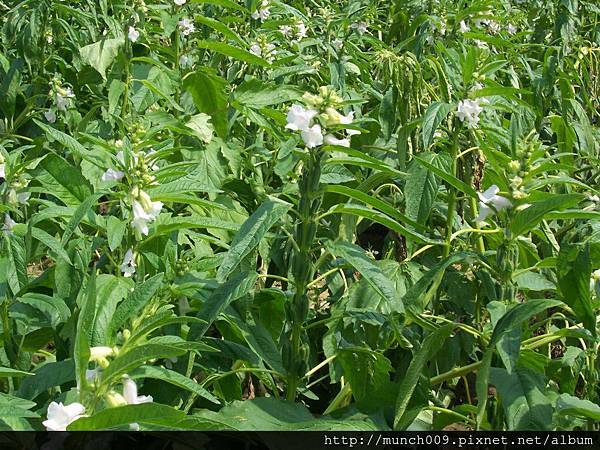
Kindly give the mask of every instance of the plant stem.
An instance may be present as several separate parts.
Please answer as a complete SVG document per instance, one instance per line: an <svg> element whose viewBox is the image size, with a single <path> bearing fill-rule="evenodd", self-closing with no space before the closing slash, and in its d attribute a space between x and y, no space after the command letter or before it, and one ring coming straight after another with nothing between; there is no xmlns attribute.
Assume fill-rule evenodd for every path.
<svg viewBox="0 0 600 450"><path fill-rule="evenodd" d="M291 260L291 270L295 287L294 295L291 302L286 305L286 316L288 329L287 336L289 340L283 347L282 352L283 361L288 373L286 399L294 402L299 383L307 368L306 362L308 350L307 345L303 345L304 324L307 318L309 306L308 291L314 272L314 266L312 258L312 249L316 236L318 215L322 199L322 192L320 188L321 169L320 165L322 154L319 150L309 151L304 172L299 184L300 196L297 214L300 219L296 226L294 237L298 250L293 253Z"/></svg>
<svg viewBox="0 0 600 450"><path fill-rule="evenodd" d="M454 187L450 187L446 225L446 229L445 244L443 252L443 257L445 258L449 256L452 236L454 217L456 209L457 197L457 192ZM457 171L459 130L455 127L450 154L452 162L451 169L451 175L456 176Z"/></svg>

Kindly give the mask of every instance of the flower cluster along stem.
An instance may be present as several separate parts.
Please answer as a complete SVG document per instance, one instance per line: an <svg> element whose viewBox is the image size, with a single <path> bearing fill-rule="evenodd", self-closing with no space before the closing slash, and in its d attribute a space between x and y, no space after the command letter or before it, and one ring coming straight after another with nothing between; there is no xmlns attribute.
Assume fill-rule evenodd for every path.
<svg viewBox="0 0 600 450"><path fill-rule="evenodd" d="M290 401L294 401L299 382L307 370L308 346L305 342L305 336L304 325L307 319L309 307L308 293L314 272L314 266L312 258L312 249L316 236L318 216L323 194L320 185L322 152L316 149L309 151L305 165L305 169L299 183L300 196L297 213L299 220L295 227L294 240L298 247L293 253L291 259L291 272L293 276L295 291L292 300L286 304L286 314L288 338L282 348L283 363L287 371L287 389L286 398Z"/></svg>

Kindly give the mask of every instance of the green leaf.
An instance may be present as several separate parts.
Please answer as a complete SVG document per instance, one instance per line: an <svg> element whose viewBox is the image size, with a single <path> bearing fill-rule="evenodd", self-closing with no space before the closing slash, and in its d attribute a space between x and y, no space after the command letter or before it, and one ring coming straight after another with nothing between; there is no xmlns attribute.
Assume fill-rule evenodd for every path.
<svg viewBox="0 0 600 450"><path fill-rule="evenodd" d="M380 410L393 402L394 398L392 393L394 385L391 382L389 373L393 370L391 363L383 354L364 348L353 348L343 348L338 351L337 358L343 368L345 380L351 385L352 394L358 406L361 410L372 411Z"/></svg>
<svg viewBox="0 0 600 450"><path fill-rule="evenodd" d="M435 245L441 245L443 241L431 239L407 228L402 225L385 214L361 205L353 204L348 204L344 205L337 205L331 208L326 215L338 213L359 216L381 224L394 231L418 243L423 243Z"/></svg>
<svg viewBox="0 0 600 450"><path fill-rule="evenodd" d="M247 63L251 65L256 65L264 67L268 67L271 65L267 61L243 49L228 44L223 42L213 41L201 40L195 42L195 46L198 48L208 49Z"/></svg>
<svg viewBox="0 0 600 450"><path fill-rule="evenodd" d="M439 186L438 179L435 174L422 165L415 162L410 165L405 185L406 213L411 220L422 224L426 224L438 192ZM436 167L449 169L449 158L443 158L441 154L436 154L427 152L420 155Z"/></svg>
<svg viewBox="0 0 600 450"><path fill-rule="evenodd" d="M207 69L203 69L196 72L188 74L183 80L183 88L191 94L194 104L200 113L208 114L211 118L216 134L224 139L227 135L227 112L228 102L224 92L227 82L213 72Z"/></svg>
<svg viewBox="0 0 600 450"><path fill-rule="evenodd" d="M162 367L152 366L143 366L130 373L131 379L146 378L151 378L161 380L194 393L201 397L206 399L215 404L220 405L221 403L218 399L194 380L187 377L177 372Z"/></svg>
<svg viewBox="0 0 600 450"><path fill-rule="evenodd" d="M401 380L395 408L394 426L394 430L398 430L403 421L403 418L426 363L434 357L438 351L442 349L444 343L449 337L452 332L454 324L448 324L430 333L423 341L419 349L413 353L413 358L406 372Z"/></svg>
<svg viewBox="0 0 600 450"><path fill-rule="evenodd" d="M234 98L236 102L244 106L257 109L301 99L303 92L295 86L283 85L277 85L273 83L269 83L256 79L251 79L242 83L235 91Z"/></svg>
<svg viewBox="0 0 600 450"><path fill-rule="evenodd" d="M422 130L423 145L424 149L428 149L433 141L435 133L442 122L447 116L452 109L452 105L442 102L433 102L428 107L423 117Z"/></svg>
<svg viewBox="0 0 600 450"><path fill-rule="evenodd" d="M545 382L540 374L524 368L517 368L512 374L501 368L492 368L490 372L490 381L496 388L502 401L509 430L550 430L552 426L552 407L549 400L544 393L546 389Z"/></svg>
<svg viewBox="0 0 600 450"><path fill-rule="evenodd" d="M110 329L110 324L113 319L117 305L122 300L127 297L133 284L130 279L107 274L100 274L97 278L96 283L97 299L95 316L90 345L95 346L110 345L115 337L109 333L115 331Z"/></svg>
<svg viewBox="0 0 600 450"><path fill-rule="evenodd" d="M585 327L595 336L596 334L596 315L593 308L590 290L590 282L592 271L592 263L589 243L584 245L566 244L562 244L558 257L558 263L557 267L558 283L562 300L573 309L578 319L582 321Z"/></svg>
<svg viewBox="0 0 600 450"><path fill-rule="evenodd" d="M388 279L380 268L369 258L361 247L342 241L338 241L334 243L328 243L327 248L332 254L343 258L359 272L362 278L366 279L371 286L380 297L379 301L382 312L387 313L395 312L404 313L404 306L396 291L394 284Z"/></svg>
<svg viewBox="0 0 600 450"><path fill-rule="evenodd" d="M107 430L124 428L128 430L131 423L145 424L176 423L185 417L185 413L169 406L156 403L145 403L143 404L122 406L104 409L90 417L83 417L70 424L67 431L103 430Z"/></svg>
<svg viewBox="0 0 600 450"><path fill-rule="evenodd" d="M196 316L205 323L199 324L193 324L190 329L188 336L188 340L196 340L204 334L222 311L232 302L244 296L256 285L257 273L242 273L219 285L208 299L202 305Z"/></svg>
<svg viewBox="0 0 600 450"><path fill-rule="evenodd" d="M93 326L95 317L96 301L96 267L93 266L82 298L77 325L73 354L73 358L75 363L75 373L77 385L82 387L86 386L86 378L85 373L88 367L90 355L90 344L93 331Z"/></svg>
<svg viewBox="0 0 600 450"><path fill-rule="evenodd" d="M35 178L37 182L41 183L48 192L62 201L68 206L78 206L87 198L91 195L92 189L89 183L83 176L80 171L74 167L61 157L55 154L48 154L41 162L32 174Z"/></svg>
<svg viewBox="0 0 600 450"><path fill-rule="evenodd" d="M19 377L35 375L34 373L28 372L23 371L6 367L0 367L0 378L11 377Z"/></svg>
<svg viewBox="0 0 600 450"><path fill-rule="evenodd" d="M189 121L185 125L192 130L194 135L206 144L211 142L213 135L214 130L213 126L210 122L211 117L208 114L201 113L191 117Z"/></svg>
<svg viewBox="0 0 600 450"><path fill-rule="evenodd" d="M150 360L155 359L161 359L172 358L180 356L187 352L186 348L174 345L170 345L161 343L154 343L150 342L139 345L129 350L124 351L120 353L113 359L108 367L103 371L102 378L103 382L108 383L116 381L121 376L136 368Z"/></svg>
<svg viewBox="0 0 600 450"><path fill-rule="evenodd" d="M558 398L556 402L556 413L563 415L567 415L591 419L595 421L600 421L600 406L588 400L578 398L565 393L563 393Z"/></svg>
<svg viewBox="0 0 600 450"><path fill-rule="evenodd" d="M106 80L106 70L114 61L119 52L120 47L124 44L124 38L118 38L116 39L104 39L98 42L80 48L80 56L85 63L91 66Z"/></svg>
<svg viewBox="0 0 600 450"><path fill-rule="evenodd" d="M32 400L51 388L63 385L63 384L74 381L75 377L75 363L73 359L67 359L60 361L46 363L38 367L33 371L34 376L24 378L17 392L18 397Z"/></svg>
<svg viewBox="0 0 600 450"><path fill-rule="evenodd" d="M127 225L125 222L114 216L108 216L107 219L107 224L106 229L109 248L111 251L115 251L121 244Z"/></svg>
<svg viewBox="0 0 600 450"><path fill-rule="evenodd" d="M424 166L430 170L436 175L445 181L460 192L462 192L474 198L478 198L476 191L473 188L454 176L450 173L443 170L430 163L420 156L415 155L414 159Z"/></svg>
<svg viewBox="0 0 600 450"><path fill-rule="evenodd" d="M10 235L3 232L5 243L5 248L7 252L7 266L6 277L8 285L15 296L28 284L28 280L26 264L26 254L25 243L23 238L14 234Z"/></svg>
<svg viewBox="0 0 600 450"><path fill-rule="evenodd" d="M73 265L67 253L64 249L60 241L43 230L39 228L31 227L31 233L32 237L36 239L42 243L47 247L54 252L60 257L64 259L68 264Z"/></svg>
<svg viewBox="0 0 600 450"><path fill-rule="evenodd" d="M100 195L101 194L92 194L85 199L77 208L70 219L64 232L61 241L61 245L65 246L73 234L75 230L79 225L84 218L89 213L91 208L96 202Z"/></svg>
<svg viewBox="0 0 600 450"><path fill-rule="evenodd" d="M100 164L100 167L103 167L103 161L98 159L93 153L89 151L73 137L61 131L56 129L49 125L35 119L33 119L37 126L41 128L44 131L46 135L59 143L75 155L90 162Z"/></svg>
<svg viewBox="0 0 600 450"><path fill-rule="evenodd" d="M267 200L243 223L233 240L231 246L224 259L217 273L217 280L221 282L225 281L238 266L259 244L269 229L285 215L292 205L281 201Z"/></svg>
<svg viewBox="0 0 600 450"><path fill-rule="evenodd" d="M55 328L59 325L67 321L71 314L69 309L63 299L56 297L52 297L42 294L29 292L25 294L17 299L19 303L27 305L40 311L48 320L51 326Z"/></svg>
<svg viewBox="0 0 600 450"><path fill-rule="evenodd" d="M485 421L488 392L488 383L494 349L499 341L506 333L535 315L549 308L560 305L562 302L550 299L540 299L538 300L529 300L525 303L521 303L513 307L504 314L498 321L495 326L488 346L481 361L482 362L477 374L476 389L478 400L477 423L479 427Z"/></svg>
<svg viewBox="0 0 600 450"><path fill-rule="evenodd" d="M114 339L118 330L123 327L130 318L137 316L153 297L161 285L164 275L160 273L148 279L141 284L136 286L133 292L116 308L108 329L107 335L110 339Z"/></svg>
<svg viewBox="0 0 600 450"><path fill-rule="evenodd" d="M547 214L560 210L572 207L577 204L584 198L579 194L564 194L562 195L554 195L547 199L533 203L531 206L516 212L510 224L511 232L515 235L522 235L534 228L538 223L544 219Z"/></svg>

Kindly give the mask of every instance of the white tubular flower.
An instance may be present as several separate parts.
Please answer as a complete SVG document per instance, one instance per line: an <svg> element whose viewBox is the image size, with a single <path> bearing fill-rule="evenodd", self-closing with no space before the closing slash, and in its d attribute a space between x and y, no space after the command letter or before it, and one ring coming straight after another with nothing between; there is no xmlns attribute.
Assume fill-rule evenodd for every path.
<svg viewBox="0 0 600 450"><path fill-rule="evenodd" d="M290 37L292 34L292 27L288 25L282 25L279 27L279 31L286 37Z"/></svg>
<svg viewBox="0 0 600 450"><path fill-rule="evenodd" d="M133 251L131 248L127 250L122 263L120 267L121 272L122 272L124 277L131 277L136 271L136 265L134 257Z"/></svg>
<svg viewBox="0 0 600 450"><path fill-rule="evenodd" d="M336 138L335 136L331 134L326 134L328 135L325 135L323 140L326 145L334 145L346 147L350 147L350 139L347 138L341 139Z"/></svg>
<svg viewBox="0 0 600 450"><path fill-rule="evenodd" d="M138 396L138 392L136 383L129 376L125 375L122 382L123 384L123 396L127 402L127 404L132 405L145 403L149 403L153 402L153 396Z"/></svg>
<svg viewBox="0 0 600 450"><path fill-rule="evenodd" d="M255 55L260 57L262 54L262 50L259 44L255 43L250 46L249 52Z"/></svg>
<svg viewBox="0 0 600 450"><path fill-rule="evenodd" d="M182 54L179 59L179 66L182 68L189 68L192 66L193 62L192 58L190 56L183 54Z"/></svg>
<svg viewBox="0 0 600 450"><path fill-rule="evenodd" d="M287 122L285 128L296 131L307 131L311 125L311 122L318 113L318 111L313 109L306 109L299 105L292 105L288 111L286 118Z"/></svg>
<svg viewBox="0 0 600 450"><path fill-rule="evenodd" d="M148 235L148 223L154 221L158 216L162 208L163 204L162 202L152 202L149 196L144 191L140 191L139 196L139 201L135 200L132 203L132 208L133 216L132 227L138 231L143 235Z"/></svg>
<svg viewBox="0 0 600 450"><path fill-rule="evenodd" d="M301 136L307 148L313 148L319 146L323 144L323 137L320 124L316 124L311 127L301 131Z"/></svg>
<svg viewBox="0 0 600 450"><path fill-rule="evenodd" d="M480 201L479 204L479 213L475 221L484 221L489 216L504 209L510 208L513 204L506 198L498 195L499 189L497 185L493 185L482 193L478 193Z"/></svg>
<svg viewBox="0 0 600 450"><path fill-rule="evenodd" d="M343 40L336 38L331 42L334 47L336 50L340 50L343 46Z"/></svg>
<svg viewBox="0 0 600 450"><path fill-rule="evenodd" d="M188 0L174 0L175 5L179 6L183 6L186 2Z"/></svg>
<svg viewBox="0 0 600 450"><path fill-rule="evenodd" d="M270 11L269 4L268 0L263 0L257 10L252 13L251 16L253 19L258 20L260 19L261 23L268 19L270 15Z"/></svg>
<svg viewBox="0 0 600 450"><path fill-rule="evenodd" d="M131 42L135 43L139 38L140 34L133 26L130 26L128 30L128 38Z"/></svg>
<svg viewBox="0 0 600 450"><path fill-rule="evenodd" d="M67 426L85 414L85 407L81 404L76 402L68 405L64 405L61 403L51 402L47 411L47 421L42 422L48 431L66 431Z"/></svg>
<svg viewBox="0 0 600 450"><path fill-rule="evenodd" d="M307 33L306 25L302 22L298 22L296 25L296 36L295 41L299 43L302 39L306 37Z"/></svg>
<svg viewBox="0 0 600 450"><path fill-rule="evenodd" d="M475 39L475 44L477 47L478 48L483 49L487 49L489 48L488 44L484 41L477 39Z"/></svg>
<svg viewBox="0 0 600 450"><path fill-rule="evenodd" d="M0 163L0 178L6 178L6 174L5 163L1 162L3 163Z"/></svg>
<svg viewBox="0 0 600 450"><path fill-rule="evenodd" d="M5 234L10 235L12 234L13 227L16 225L16 222L11 219L10 215L7 212L5 215L5 220L3 225L2 230Z"/></svg>
<svg viewBox="0 0 600 450"><path fill-rule="evenodd" d="M357 31L361 34L363 34L367 32L368 28L368 26L366 22L361 22L357 23L352 23L350 26L351 28L356 30Z"/></svg>
<svg viewBox="0 0 600 450"><path fill-rule="evenodd" d="M125 174L124 172L110 168L104 172L104 173L101 178L102 181L118 181L122 180Z"/></svg>
<svg viewBox="0 0 600 450"><path fill-rule="evenodd" d="M98 346L90 348L90 361L100 362L105 359L109 356L113 356L114 352L113 348L106 346Z"/></svg>
<svg viewBox="0 0 600 450"><path fill-rule="evenodd" d="M17 201L21 204L27 204L27 203L31 196L31 193L29 192L21 192L16 194Z"/></svg>
<svg viewBox="0 0 600 450"><path fill-rule="evenodd" d="M71 88L67 88L65 89L60 89L55 95L55 101L57 109L61 111L66 112L69 105L69 99L74 97L74 93L73 93Z"/></svg>
<svg viewBox="0 0 600 450"><path fill-rule="evenodd" d="M43 113L46 120L50 123L55 123L57 118L56 114L52 109L51 111L50 109Z"/></svg>
<svg viewBox="0 0 600 450"><path fill-rule="evenodd" d="M518 31L516 26L515 26L511 23L510 22L507 28L508 33L512 35L516 34L517 32Z"/></svg>
<svg viewBox="0 0 600 450"><path fill-rule="evenodd" d="M459 30L461 33L465 33L470 31L470 27L468 26L464 20L459 22Z"/></svg>
<svg viewBox="0 0 600 450"><path fill-rule="evenodd" d="M352 111L345 116L341 114L333 108L329 107L325 111L327 118L327 125L350 124L354 119L354 112Z"/></svg>
<svg viewBox="0 0 600 450"><path fill-rule="evenodd" d="M179 27L182 32L183 36L187 36L195 31L195 27L193 22L190 19L186 18L182 18L178 23Z"/></svg>
<svg viewBox="0 0 600 450"><path fill-rule="evenodd" d="M473 127L477 126L479 122L479 116L483 109L480 105L480 101L478 99L472 100L467 100L459 102L457 110L456 115L462 122L466 121L468 126Z"/></svg>
<svg viewBox="0 0 600 450"><path fill-rule="evenodd" d="M348 137L355 136L353 135L358 135L362 134L361 131L353 129L345 129L345 131Z"/></svg>

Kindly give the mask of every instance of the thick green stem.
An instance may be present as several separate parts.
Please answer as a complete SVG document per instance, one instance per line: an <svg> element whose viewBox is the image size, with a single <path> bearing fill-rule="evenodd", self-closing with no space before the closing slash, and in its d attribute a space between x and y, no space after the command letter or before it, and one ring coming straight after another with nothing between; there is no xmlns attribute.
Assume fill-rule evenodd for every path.
<svg viewBox="0 0 600 450"><path fill-rule="evenodd" d="M288 337L289 341L283 348L283 361L288 373L286 398L290 401L294 401L299 383L307 368L308 346L303 341L304 325L307 319L309 306L308 292L314 272L314 266L312 258L312 249L316 236L318 215L322 199L322 192L320 188L321 167L320 169L321 152L312 150L309 154L306 163L305 170L299 184L300 196L297 214L300 219L295 228L294 239L298 247L294 253L291 260L295 291L292 301L286 306L286 311L288 326Z"/></svg>
<svg viewBox="0 0 600 450"><path fill-rule="evenodd" d="M443 252L443 256L448 257L450 253L452 233L453 231L454 216L456 211L457 196L457 192L454 187L450 187L448 203L448 207L446 225L446 229L445 244ZM450 151L452 160L451 170L451 174L456 177L457 173L459 130L455 129L453 139L452 146Z"/></svg>

